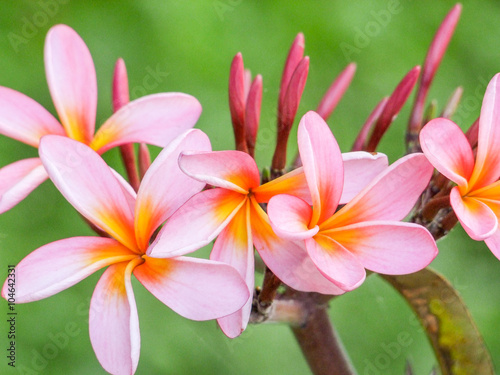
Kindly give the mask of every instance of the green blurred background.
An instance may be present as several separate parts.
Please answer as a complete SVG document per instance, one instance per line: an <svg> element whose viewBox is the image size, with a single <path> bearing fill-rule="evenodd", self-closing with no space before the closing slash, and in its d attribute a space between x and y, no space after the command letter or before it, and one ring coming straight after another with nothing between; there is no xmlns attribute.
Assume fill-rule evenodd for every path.
<svg viewBox="0 0 500 375"><path fill-rule="evenodd" d="M260 168L269 165L273 150L276 106L280 76L289 47L297 32L305 32L307 53L311 58L309 77L299 110L299 116L315 107L332 80L349 62L356 61L358 70L352 84L329 123L343 151L348 151L362 123L381 97L389 94L407 71L423 61L434 32L454 2L437 1L386 0L291 2L286 0L253 2L249 0L187 1L24 1L0 2L0 84L23 92L55 113L46 84L43 62L43 45L46 32L53 24L64 23L74 28L87 43L95 62L99 88L98 125L111 114L111 83L113 66L118 57L124 58L128 68L132 97L138 97L155 92L176 91L190 93L199 99L205 109L197 126L210 135L214 150L234 148L227 101L228 70L233 56L241 50L247 68L263 75L264 88L261 124L256 158ZM308 374L309 370L289 329L283 325L250 326L238 339L229 340L218 329L215 322L192 322L178 316L159 302L136 282L134 286L140 318L142 343L138 374ZM359 373L364 375L403 374L406 359L413 364L417 374L428 374L435 364L430 347L410 310L396 292L376 276L371 276L360 288L337 299L331 305L330 314ZM17 306L17 369L9 369L4 355L0 356L0 374L93 374L104 373L93 353L88 336L88 304L101 271L69 289L43 301ZM500 70L500 5L498 1L463 1L463 14L429 96L438 100L439 109L458 85L464 86L464 100L456 117L458 123L465 129L477 118L483 93L489 79ZM448 237L439 242L440 253L432 266L448 277L464 298L494 359L496 368L500 368L500 263L483 244L469 239L461 228L455 228ZM6 278L8 264L16 264L29 252L46 243L67 237L92 234L69 204L65 202L50 182L46 182L17 207L0 216L1 271ZM407 104L378 149L389 154L391 162L402 155L404 131L410 108ZM35 149L2 136L0 140L0 167L24 157L36 156ZM7 304L1 303L0 347L5 355L7 345ZM110 163L122 171L115 149L104 155ZM57 347L52 344L66 331L73 335ZM356 37L366 31L370 34L361 45ZM297 151L292 134L290 157ZM358 48L351 53L344 53L347 45Z"/></svg>

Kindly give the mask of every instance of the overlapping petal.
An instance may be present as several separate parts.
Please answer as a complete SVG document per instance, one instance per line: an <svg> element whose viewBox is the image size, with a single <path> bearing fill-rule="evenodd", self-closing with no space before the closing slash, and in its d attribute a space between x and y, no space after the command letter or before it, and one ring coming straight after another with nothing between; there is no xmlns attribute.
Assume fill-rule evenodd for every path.
<svg viewBox="0 0 500 375"><path fill-rule="evenodd" d="M340 149L328 126L320 116L316 113L311 111L305 114L299 123L298 138L299 151L304 168L304 171L311 194L313 206L313 216L311 222L311 226L315 225L330 217L335 212L342 193L343 179L343 166Z"/></svg>
<svg viewBox="0 0 500 375"><path fill-rule="evenodd" d="M458 187L454 187L451 191L450 196L450 202L453 209L464 229L468 233L470 237L476 240L483 240L494 234L498 228L498 218L488 205L480 200L473 197L462 197Z"/></svg>
<svg viewBox="0 0 500 375"><path fill-rule="evenodd" d="M495 233L486 239L485 238L485 242L488 247L494 255L494 256L500 260L500 231L497 230Z"/></svg>
<svg viewBox="0 0 500 375"><path fill-rule="evenodd" d="M422 149L428 159L437 170L449 179L453 181L463 188L467 188L474 166L474 156L470 145L461 129L456 124L449 120L444 118L438 118L432 120L424 126L420 134L420 141Z"/></svg>
<svg viewBox="0 0 500 375"><path fill-rule="evenodd" d="M198 150L209 151L211 147L210 142L206 134L199 130L193 129L184 133L169 144L158 156L148 170L142 181L138 192L135 210L135 233L138 245L144 252L149 245L149 241L154 231L184 203L203 188L206 184L195 180L183 173L178 166L178 159L182 150Z"/></svg>
<svg viewBox="0 0 500 375"><path fill-rule="evenodd" d="M22 260L16 267L16 302L21 303L39 300L53 295L72 286L98 270L108 265L132 259L138 256L113 239L96 237L76 237L56 241L41 247L34 251ZM5 299L7 291L7 283L3 285L2 295Z"/></svg>
<svg viewBox="0 0 500 375"><path fill-rule="evenodd" d="M401 158L376 177L367 187L333 216L320 225L320 229L325 229L348 225L363 221L380 220L401 220L407 215L428 183L433 173L433 167L422 153L414 153Z"/></svg>
<svg viewBox="0 0 500 375"><path fill-rule="evenodd" d="M286 174L257 187L252 189L255 199L260 203L267 203L274 196L281 194L288 194L299 197L310 204L312 204L311 197L303 169L302 166Z"/></svg>
<svg viewBox="0 0 500 375"><path fill-rule="evenodd" d="M92 148L101 154L111 148L123 144L139 142L165 147L180 134L194 126L201 113L201 106L197 99L189 95L180 93L162 93L147 96L133 101L122 107L109 118L98 130L91 144Z"/></svg>
<svg viewBox="0 0 500 375"><path fill-rule="evenodd" d="M41 137L48 134L65 135L65 131L61 125L47 110L34 100L19 92L5 87L0 87L0 134L7 136L37 148Z"/></svg>
<svg viewBox="0 0 500 375"><path fill-rule="evenodd" d="M44 54L47 79L52 98L62 124L68 136L83 143L90 144L94 134L97 100L97 84L95 70L91 55L85 43L75 31L66 25L58 25L51 28L47 34Z"/></svg>
<svg viewBox="0 0 500 375"><path fill-rule="evenodd" d="M245 329L249 320L252 304L252 300L254 284L254 253L250 222L250 203L247 199L245 206L241 208L220 234L214 244L210 257L211 260L219 261L232 266L236 269L246 283L250 296L244 306L239 310L227 316L218 319L218 323L222 330L228 337L233 338L241 334Z"/></svg>
<svg viewBox="0 0 500 375"><path fill-rule="evenodd" d="M42 139L39 150L42 161L50 177L58 189L73 206L84 216L130 249L137 249L134 231L134 222L133 213L130 209L127 198L120 184L107 165L101 157L87 146L70 138L49 135Z"/></svg>
<svg viewBox="0 0 500 375"><path fill-rule="evenodd" d="M273 232L267 215L254 199L251 200L252 233L254 245L264 262L281 281L293 288L300 291L309 292L314 292L332 295L338 295L345 292L336 286L321 274L308 255L304 247L299 242L286 240L279 237Z"/></svg>
<svg viewBox="0 0 500 375"><path fill-rule="evenodd" d="M331 237L356 257L363 267L372 271L385 274L406 274L415 272L424 268L434 259L438 252L433 236L424 228L418 224L389 221L376 221L374 222L363 222L321 233Z"/></svg>
<svg viewBox="0 0 500 375"><path fill-rule="evenodd" d="M0 169L0 213L3 213L13 207L25 198L37 187L48 178L48 176L39 158L31 158L18 161L8 165Z"/></svg>
<svg viewBox="0 0 500 375"><path fill-rule="evenodd" d="M253 158L246 153L239 151L230 151L220 151L200 153L185 153L180 157L179 162L180 167L185 173L193 178L211 185L235 191L246 195L250 189L259 186L260 180L259 172L256 164Z"/></svg>
<svg viewBox="0 0 500 375"><path fill-rule="evenodd" d="M147 254L153 257L170 257L182 255L194 251L211 242L224 228L227 224L244 204L247 196L228 190L217 188L204 191L195 195L189 200L171 216L159 233L154 243L149 246Z"/></svg>
<svg viewBox="0 0 500 375"><path fill-rule="evenodd" d="M378 175L388 167L388 160L386 155L381 153L371 153L359 151L344 153L342 155L344 171L344 182L342 190L342 194L340 199L339 204L346 204L356 196L360 192Z"/></svg>
<svg viewBox="0 0 500 375"><path fill-rule="evenodd" d="M131 283L131 273L137 263L143 261L139 259L137 261L123 262L110 266L101 277L95 289L90 303L89 322L90 339L95 353L102 367L111 374L133 374L136 370L138 364L140 351L140 335L137 309Z"/></svg>
<svg viewBox="0 0 500 375"><path fill-rule="evenodd" d="M318 268L322 274L337 286L343 290L348 291L352 290L362 284L366 277L366 273L362 264L358 261L354 255L337 242L321 234L319 234L313 238L305 240L305 245L308 253L314 263Z"/></svg>
<svg viewBox="0 0 500 375"><path fill-rule="evenodd" d="M241 308L247 301L249 297L248 288L236 270L232 267L222 263L195 258L179 257L164 259L151 258L146 256L146 262L135 268L134 274L141 283L158 299L177 313L192 320L206 320L218 318L232 313Z"/></svg>
<svg viewBox="0 0 500 375"><path fill-rule="evenodd" d="M487 87L483 100L479 122L478 146L475 167L469 182L471 189L478 189L488 185L498 180L500 173L500 72L492 78Z"/></svg>
<svg viewBox="0 0 500 375"><path fill-rule="evenodd" d="M290 240L304 240L312 237L320 230L317 225L309 229L309 225L312 215L312 210L309 204L299 198L290 195L282 194L271 198L268 204L267 209L270 222L273 230L279 237Z"/></svg>

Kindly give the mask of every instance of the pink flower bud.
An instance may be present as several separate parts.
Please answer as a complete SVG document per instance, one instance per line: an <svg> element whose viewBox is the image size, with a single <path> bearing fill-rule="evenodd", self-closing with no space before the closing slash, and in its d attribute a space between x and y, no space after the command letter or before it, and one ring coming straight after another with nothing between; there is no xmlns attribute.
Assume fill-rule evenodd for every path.
<svg viewBox="0 0 500 375"><path fill-rule="evenodd" d="M326 121L336 107L338 103L341 99L349 86L352 80L356 70L356 63L351 63L341 72L331 85L327 92L326 92L319 105L316 112Z"/></svg>

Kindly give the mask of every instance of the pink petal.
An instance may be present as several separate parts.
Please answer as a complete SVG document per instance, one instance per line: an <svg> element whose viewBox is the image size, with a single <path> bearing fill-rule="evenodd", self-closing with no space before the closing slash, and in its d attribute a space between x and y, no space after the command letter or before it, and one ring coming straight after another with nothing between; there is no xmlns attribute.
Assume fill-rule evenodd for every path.
<svg viewBox="0 0 500 375"><path fill-rule="evenodd" d="M41 137L47 134L52 134L65 135L64 130L57 120L44 108L37 102L23 94L14 90L0 86L0 134L7 136L37 148Z"/></svg>
<svg viewBox="0 0 500 375"><path fill-rule="evenodd" d="M438 250L432 235L422 226L411 223L384 221L366 222L340 228L332 231L328 231L328 235L354 255L359 262L366 268L372 271L385 274L397 275L413 273L426 267L437 256Z"/></svg>
<svg viewBox="0 0 500 375"><path fill-rule="evenodd" d="M237 213L217 238L213 247L210 257L211 260L223 262L235 268L246 283L250 296L245 304L241 309L230 315L218 319L218 323L222 330L228 337L233 338L239 336L245 329L249 320L251 310L254 285L254 254L250 223L249 200Z"/></svg>
<svg viewBox="0 0 500 375"><path fill-rule="evenodd" d="M238 272L231 266L221 263L202 259L183 257L164 259L145 257L146 262L136 268L133 273L141 283L158 299L177 313L189 319L196 320L208 320L222 317L237 311L246 303L249 297L248 289Z"/></svg>
<svg viewBox="0 0 500 375"><path fill-rule="evenodd" d="M137 250L137 246L134 233L134 222L133 213L130 208L129 201L120 184L111 170L100 156L84 144L65 137L48 135L44 137L40 144L40 156L45 167L54 184L70 203L85 217L119 241L130 249Z"/></svg>
<svg viewBox="0 0 500 375"><path fill-rule="evenodd" d="M36 301L53 295L72 286L98 270L108 265L136 257L138 256L113 239L96 237L74 237L50 243L39 248L28 255L16 266L16 302L20 303ZM5 298L7 291L7 284L4 284L2 294Z"/></svg>
<svg viewBox="0 0 500 375"><path fill-rule="evenodd" d="M25 198L37 187L48 178L47 174L39 158L31 158L18 161L8 165L0 169L0 213L3 213L12 208Z"/></svg>
<svg viewBox="0 0 500 375"><path fill-rule="evenodd" d="M131 273L137 261L119 263L109 267L101 277L95 289L90 303L89 322L90 339L95 353L102 367L111 374L133 374L136 370L138 364L140 351L140 335L137 309L131 283Z"/></svg>
<svg viewBox="0 0 500 375"><path fill-rule="evenodd" d="M281 194L287 194L295 196L311 204L312 204L311 197L304 172L302 166L286 174L257 187L251 190L255 198L259 203L266 203L274 196Z"/></svg>
<svg viewBox="0 0 500 375"><path fill-rule="evenodd" d="M494 234L498 228L498 220L495 214L487 204L473 197L462 197L457 186L451 190L450 197L450 203L462 226L469 236L475 240L483 240Z"/></svg>
<svg viewBox="0 0 500 375"><path fill-rule="evenodd" d="M470 145L461 129L456 124L449 120L444 118L438 118L432 120L422 128L420 135L420 141L423 152L436 169L445 176L459 185L465 187L468 185L467 181L471 176L474 165L474 156Z"/></svg>
<svg viewBox="0 0 500 375"><path fill-rule="evenodd" d="M210 243L226 226L238 211L245 204L246 196L229 190L218 188L204 191L195 195L173 214L162 228L153 244L150 245L147 252L150 256L163 258L182 255L198 249Z"/></svg>
<svg viewBox="0 0 500 375"><path fill-rule="evenodd" d="M299 198L289 195L284 194L273 197L269 202L267 210L270 222L274 232L281 238L298 241L313 237L318 232L319 228L317 225L309 230L309 225L312 215L312 210L309 204Z"/></svg>
<svg viewBox="0 0 500 375"><path fill-rule="evenodd" d="M476 163L470 183L472 189L478 189L490 184L498 179L500 175L500 73L494 76L488 85L483 100L479 122L478 148L477 149Z"/></svg>
<svg viewBox="0 0 500 375"><path fill-rule="evenodd" d="M331 281L337 286L345 291L349 291L354 289L361 285L365 279L366 275L364 268L359 262L354 255L337 242L323 235L319 235L305 241L307 251L313 262L323 275Z"/></svg>
<svg viewBox="0 0 500 375"><path fill-rule="evenodd" d="M320 228L324 229L344 226L364 221L383 220L401 220L410 212L422 192L426 188L433 173L433 167L422 153L414 153L401 158L381 173L353 199L328 220L321 224Z"/></svg>
<svg viewBox="0 0 500 375"><path fill-rule="evenodd" d="M298 137L299 150L309 188L311 193L313 205L313 215L310 226L313 226L332 216L336 209L342 193L343 179L343 166L342 159L339 147L335 139L328 126L320 116L314 112L310 111L304 115L299 124Z"/></svg>
<svg viewBox="0 0 500 375"><path fill-rule="evenodd" d="M372 153L357 151L359 152L353 152L343 153L342 156L344 164L344 184L339 204L343 204L347 203L351 200L374 179L374 178L388 167L388 161L387 156L381 153Z"/></svg>
<svg viewBox="0 0 500 375"><path fill-rule="evenodd" d="M45 50L45 66L48 83L52 98L60 119L69 137L87 144L91 142L94 133L97 101L97 86L95 70L91 55L85 43L74 30L65 25L56 25L50 29L46 37Z"/></svg>
<svg viewBox="0 0 500 375"><path fill-rule="evenodd" d="M124 144L142 142L162 147L166 147L172 140L185 131L193 127L201 114L201 105L195 98L189 95L180 93L164 93L146 96L133 101L122 107L109 118L98 130L90 146L101 154L113 147Z"/></svg>
<svg viewBox="0 0 500 375"><path fill-rule="evenodd" d="M246 153L239 151L216 151L214 152L189 152L183 153L179 160L180 168L188 175L195 179L217 187L220 187L238 192L243 194L247 194L250 188L259 187L260 179L259 171L254 159Z"/></svg>
<svg viewBox="0 0 500 375"><path fill-rule="evenodd" d="M500 260L500 232L497 230L494 234L486 239L485 238L485 242L489 249L490 249L494 256Z"/></svg>
<svg viewBox="0 0 500 375"><path fill-rule="evenodd" d="M179 136L166 147L158 156L148 170L143 179L138 193L135 210L135 232L138 245L144 252L147 248L151 237L154 231L183 204L195 194L202 190L205 184L197 181L189 177L179 169L178 159L182 150L200 150L209 151L211 147L209 138L200 130L192 129Z"/></svg>
<svg viewBox="0 0 500 375"><path fill-rule="evenodd" d="M297 290L307 292L315 292L325 294L336 295L345 293L322 275L314 264L301 243L303 241L298 242L281 239L273 232L268 218L266 214L253 198L252 203L251 219L253 240L255 247L264 262L281 281L287 285Z"/></svg>

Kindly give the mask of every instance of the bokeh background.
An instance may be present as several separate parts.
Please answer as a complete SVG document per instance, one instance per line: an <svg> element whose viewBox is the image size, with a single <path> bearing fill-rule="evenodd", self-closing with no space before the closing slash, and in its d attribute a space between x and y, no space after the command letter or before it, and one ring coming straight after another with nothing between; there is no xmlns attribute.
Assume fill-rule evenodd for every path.
<svg viewBox="0 0 500 375"><path fill-rule="evenodd" d="M214 150L234 148L227 99L227 81L231 58L241 50L247 69L263 75L264 88L261 124L256 158L260 167L268 166L273 152L276 105L280 76L289 47L297 32L305 32L307 53L311 59L309 76L299 111L299 116L314 108L334 77L351 61L357 62L357 72L352 84L329 123L343 151L349 150L360 126L381 97L389 94L407 71L422 62L434 33L454 2L425 0L285 1L218 0L214 1L98 1L54 0L24 1L0 2L0 84L20 91L37 100L55 114L46 83L43 62L43 46L46 33L53 24L64 23L74 28L88 44L96 66L99 89L97 124L101 124L111 113L111 83L113 66L118 56L125 59L129 73L132 98L156 92L175 91L190 93L199 99L205 109L197 126L210 135ZM134 286L140 318L142 343L138 374L308 374L309 370L288 327L283 325L250 326L238 339L229 340L218 329L215 322L192 322L174 314L136 282ZM407 360L413 364L416 374L429 374L435 363L430 347L411 311L395 291L377 276L372 276L358 289L331 302L330 315L358 372L363 375L402 374ZM16 369L8 368L6 356L0 355L0 374L104 374L93 353L88 336L88 307L90 298L101 271L62 293L42 301L17 306ZM496 1L464 0L461 19L430 93L441 108L453 90L460 85L464 88L464 99L455 119L465 129L477 118L483 93L490 78L500 70L500 4ZM494 359L496 368L500 369L500 263L483 244L469 239L458 226L439 243L440 253L431 266L447 277L462 295ZM71 236L93 234L50 182L46 182L17 207L0 216L0 274L7 276L7 264L16 264L29 252L46 243ZM391 162L402 155L404 148L403 138L410 105L406 105L378 149L388 154ZM0 166L38 153L31 147L0 136ZM0 308L0 347L4 355L8 346L7 305L4 301ZM115 149L104 156L113 166L122 171ZM290 157L296 152L294 133L290 145Z"/></svg>

